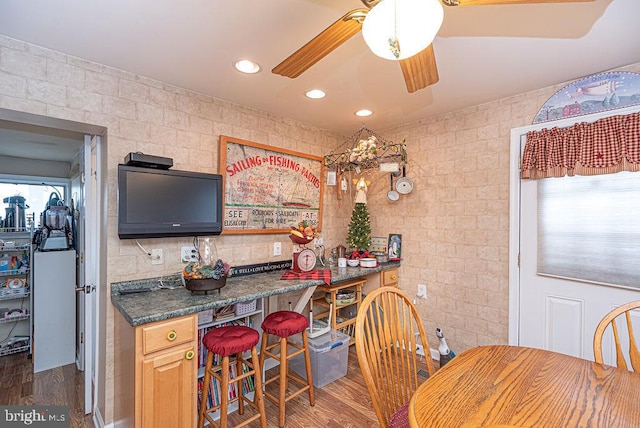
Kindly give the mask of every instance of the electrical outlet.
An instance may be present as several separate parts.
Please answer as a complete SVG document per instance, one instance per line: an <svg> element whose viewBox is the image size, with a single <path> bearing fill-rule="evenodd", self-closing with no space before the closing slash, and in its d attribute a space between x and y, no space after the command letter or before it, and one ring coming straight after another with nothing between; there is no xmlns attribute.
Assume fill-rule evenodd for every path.
<svg viewBox="0 0 640 428"><path fill-rule="evenodd" d="M429 349L431 357L431 358L436 361L439 361L440 357L440 354L438 350L431 348Z"/></svg>
<svg viewBox="0 0 640 428"><path fill-rule="evenodd" d="M198 252L195 246L184 246L182 247L181 248L181 262L186 264L192 262L197 262L198 260Z"/></svg>
<svg viewBox="0 0 640 428"><path fill-rule="evenodd" d="M420 334L419 332L415 332L416 344L416 354L421 356L425 356L425 351L423 346L419 343L417 342L421 342L420 338Z"/></svg>
<svg viewBox="0 0 640 428"><path fill-rule="evenodd" d="M274 242L273 249L273 255L275 256L279 256L283 253L282 252L281 242Z"/></svg>
<svg viewBox="0 0 640 428"><path fill-rule="evenodd" d="M424 284L418 284L417 287L417 297L425 299L427 298L427 286Z"/></svg>
<svg viewBox="0 0 640 428"><path fill-rule="evenodd" d="M152 249L151 252L151 264L154 265L159 265L163 264L163 250L161 249Z"/></svg>

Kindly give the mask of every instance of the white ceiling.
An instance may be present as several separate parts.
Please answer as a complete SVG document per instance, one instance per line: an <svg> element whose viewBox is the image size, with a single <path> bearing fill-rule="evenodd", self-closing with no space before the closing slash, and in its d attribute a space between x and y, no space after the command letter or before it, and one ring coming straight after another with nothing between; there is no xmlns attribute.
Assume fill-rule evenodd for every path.
<svg viewBox="0 0 640 428"><path fill-rule="evenodd" d="M3 0L0 4L0 33L59 51L230 101L349 135L365 124L371 129L378 130L567 81L640 61L640 0L597 0L589 3L541 4L490 6L446 7L444 23L433 44L440 77L437 84L412 94L407 93L399 64L379 58L369 52L360 33L294 80L274 74L269 70L348 11L363 6L359 0L136 0L60 0L47 2ZM255 59L264 68L256 75L240 75L231 66L239 58ZM311 100L304 97L305 90L321 87L328 95L324 100ZM362 108L372 109L375 115L364 119L353 116L355 111Z"/></svg>

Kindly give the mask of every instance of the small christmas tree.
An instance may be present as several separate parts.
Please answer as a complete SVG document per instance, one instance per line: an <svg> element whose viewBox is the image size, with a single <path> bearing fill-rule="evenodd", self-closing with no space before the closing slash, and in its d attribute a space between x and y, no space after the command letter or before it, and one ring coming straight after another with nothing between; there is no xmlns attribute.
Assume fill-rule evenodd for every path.
<svg viewBox="0 0 640 428"><path fill-rule="evenodd" d="M371 232L370 219L366 203L356 202L352 215L348 230L347 243L350 248L358 250L368 250L371 240L370 236Z"/></svg>

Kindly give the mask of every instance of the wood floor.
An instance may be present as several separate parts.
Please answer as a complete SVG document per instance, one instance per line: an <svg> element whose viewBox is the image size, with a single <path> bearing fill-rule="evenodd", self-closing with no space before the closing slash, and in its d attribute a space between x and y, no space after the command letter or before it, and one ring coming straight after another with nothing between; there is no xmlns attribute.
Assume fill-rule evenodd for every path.
<svg viewBox="0 0 640 428"><path fill-rule="evenodd" d="M75 365L69 365L39 373L34 376L32 360L27 357L27 352L0 357L0 405L70 405L71 427L93 427L91 415L85 416L83 410L83 373L76 370ZM308 395L302 394L288 403L286 413L286 428L310 428L314 427L331 428L374 428L379 426L358 365L355 347L350 346L347 375L321 388L315 388L315 406L309 407ZM267 427L277 428L278 407L266 399ZM231 414L229 420L231 425L242 419L236 414ZM257 421L249 427L260 427ZM247 409L244 415L251 415L251 410Z"/></svg>
<svg viewBox="0 0 640 428"><path fill-rule="evenodd" d="M374 428L379 426L376 416L357 361L355 346L350 346L347 375L320 388L315 388L315 405L311 408L306 392L300 395L287 403L285 427L290 428L309 428L313 427L332 428ZM267 414L267 428L278 428L278 407L269 400L265 398L265 410ZM230 414L229 419L230 424L238 423L243 418L236 414ZM267 386L268 388L275 387L273 391L277 396L277 382ZM259 422L253 422L249 427L260 427ZM276 369L268 371L267 376L271 377ZM253 414L251 410L246 410L245 415Z"/></svg>
<svg viewBox="0 0 640 428"><path fill-rule="evenodd" d="M0 360L0 405L46 405L69 406L70 427L93 427L91 415L85 416L83 410L84 396L83 373L77 370L75 364L71 364L34 374L32 361L26 352L3 356Z"/></svg>

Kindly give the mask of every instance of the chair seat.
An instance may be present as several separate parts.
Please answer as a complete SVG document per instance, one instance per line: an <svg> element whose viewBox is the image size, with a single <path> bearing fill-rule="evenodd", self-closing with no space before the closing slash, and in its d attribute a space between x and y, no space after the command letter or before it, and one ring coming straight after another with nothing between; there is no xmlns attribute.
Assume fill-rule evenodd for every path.
<svg viewBox="0 0 640 428"><path fill-rule="evenodd" d="M259 333L254 329L244 326L223 326L211 330L202 339L203 344L208 350L208 351L221 356L231 356L250 349L258 343L259 339Z"/></svg>
<svg viewBox="0 0 640 428"><path fill-rule="evenodd" d="M396 410L396 411L391 417L389 423L389 428L409 428L408 409L409 403L406 403Z"/></svg>
<svg viewBox="0 0 640 428"><path fill-rule="evenodd" d="M281 337L288 337L292 335L300 333L306 329L309 325L308 319L299 313L291 311L278 311L268 315L264 320L261 326L263 330L269 334L275 335Z"/></svg>

